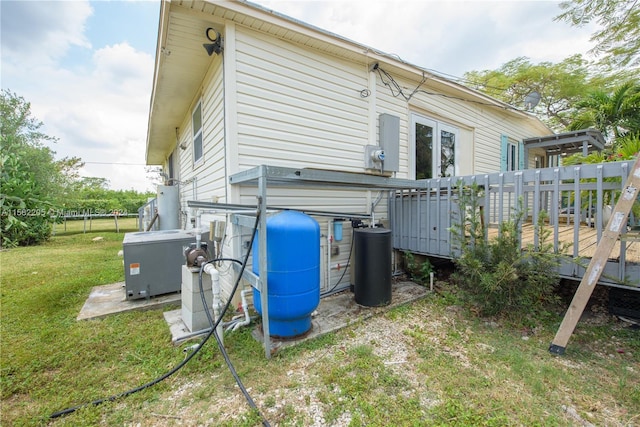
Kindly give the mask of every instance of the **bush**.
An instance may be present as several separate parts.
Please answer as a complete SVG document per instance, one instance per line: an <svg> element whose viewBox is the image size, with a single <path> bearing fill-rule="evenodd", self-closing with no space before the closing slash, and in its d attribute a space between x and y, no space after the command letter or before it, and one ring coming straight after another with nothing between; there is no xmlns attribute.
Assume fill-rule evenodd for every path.
<svg viewBox="0 0 640 427"><path fill-rule="evenodd" d="M553 244L548 242L550 232L542 227L547 214L541 211L536 227L539 234L539 245L537 249L530 244L524 252L521 248L519 232L524 215L522 201L510 220L500 224L499 235L489 241L485 239L485 229L480 219L478 201L482 190L475 184L470 187L461 188L459 195L459 205L461 214L458 222L452 229L455 244L459 252L454 261L458 270L451 276L466 292L471 303L477 306L481 315L512 315L518 317L525 313L534 313L542 311L546 303L554 300L555 285L559 284L559 276L557 272L557 258L553 252Z"/></svg>
<svg viewBox="0 0 640 427"><path fill-rule="evenodd" d="M39 131L42 124L31 117L29 104L23 99L12 93L3 90L0 94L0 170L0 231L2 248L34 244L48 239L50 235L51 225L48 213L51 206L51 194L54 188L54 179L58 170L53 159L53 152L43 144L53 140Z"/></svg>
<svg viewBox="0 0 640 427"><path fill-rule="evenodd" d="M410 278L417 283L424 285L430 282L430 277L431 273L435 273L433 266L427 257L422 257L421 261L417 260L415 255L409 251L405 251L404 254L405 265Z"/></svg>

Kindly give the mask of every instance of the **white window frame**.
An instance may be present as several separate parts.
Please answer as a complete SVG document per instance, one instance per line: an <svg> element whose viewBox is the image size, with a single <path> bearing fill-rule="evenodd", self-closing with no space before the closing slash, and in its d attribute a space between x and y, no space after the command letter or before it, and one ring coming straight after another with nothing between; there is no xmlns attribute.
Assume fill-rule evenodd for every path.
<svg viewBox="0 0 640 427"><path fill-rule="evenodd" d="M193 110L191 115L192 117L192 131L193 153L193 161L195 165L203 161L204 155L203 127L202 112L202 103L200 99L196 105ZM199 111L200 117L199 116L200 127L196 130L196 123L195 119L198 111ZM197 156L198 152L197 147L199 146L199 156Z"/></svg>
<svg viewBox="0 0 640 427"><path fill-rule="evenodd" d="M433 129L434 140L433 145L433 152L438 154L432 154L432 167L433 178L439 178L438 173L433 173L439 171L441 167L440 161L441 159L441 131L449 132L455 135L454 151L455 155L454 166L454 176L459 175L460 135L459 128L450 124L416 113L411 113L411 122L409 146L409 179L416 180L416 131L416 124L420 124L434 128Z"/></svg>

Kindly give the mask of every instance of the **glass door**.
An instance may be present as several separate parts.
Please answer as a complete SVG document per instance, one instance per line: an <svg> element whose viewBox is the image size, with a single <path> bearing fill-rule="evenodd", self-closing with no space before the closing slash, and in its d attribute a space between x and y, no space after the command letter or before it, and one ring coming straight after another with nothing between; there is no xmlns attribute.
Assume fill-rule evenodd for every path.
<svg viewBox="0 0 640 427"><path fill-rule="evenodd" d="M455 176L458 170L456 159L457 146L458 142L458 129L452 126L421 116L414 114L412 117L412 136L411 140L413 157L412 162L412 168L414 173L413 178L418 179L428 179L433 178Z"/></svg>
<svg viewBox="0 0 640 427"><path fill-rule="evenodd" d="M457 129L444 124L439 124L439 150L440 154L439 163L436 167L438 172L438 177L449 177L457 175L456 155L457 135Z"/></svg>

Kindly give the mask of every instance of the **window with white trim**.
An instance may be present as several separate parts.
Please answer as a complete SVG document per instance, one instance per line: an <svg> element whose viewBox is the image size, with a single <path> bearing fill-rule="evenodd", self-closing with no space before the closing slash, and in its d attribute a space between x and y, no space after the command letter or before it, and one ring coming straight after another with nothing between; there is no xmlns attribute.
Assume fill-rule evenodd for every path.
<svg viewBox="0 0 640 427"><path fill-rule="evenodd" d="M513 171L525 169L524 160L524 147L523 143L510 138L506 135L501 135L500 171Z"/></svg>
<svg viewBox="0 0 640 427"><path fill-rule="evenodd" d="M458 172L458 164L457 159L459 132L456 127L416 114L412 114L410 149L414 154L410 161L414 179L425 179L455 176Z"/></svg>
<svg viewBox="0 0 640 427"><path fill-rule="evenodd" d="M194 164L195 163L201 160L203 155L202 113L202 105L199 101L192 114L193 143Z"/></svg>

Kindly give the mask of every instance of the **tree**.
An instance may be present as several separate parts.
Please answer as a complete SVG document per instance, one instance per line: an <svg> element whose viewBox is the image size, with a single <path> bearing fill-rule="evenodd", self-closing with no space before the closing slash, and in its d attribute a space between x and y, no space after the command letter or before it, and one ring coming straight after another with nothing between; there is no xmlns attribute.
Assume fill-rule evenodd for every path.
<svg viewBox="0 0 640 427"><path fill-rule="evenodd" d="M520 57L503 64L498 70L471 71L464 75L468 85L516 107L523 108L525 97L534 91L541 95L540 101L533 111L540 116L543 121L553 129L557 131L562 131L572 122L573 104L582 97L585 92L607 83L608 79L596 70L590 70L590 64L579 55L574 55L556 64L549 62L534 64L526 57Z"/></svg>
<svg viewBox="0 0 640 427"><path fill-rule="evenodd" d="M592 51L596 54L603 54L605 62L615 66L640 66L640 0L571 0L561 2L560 7L564 12L557 16L556 20L569 21L572 25L581 27L595 20L602 27L592 35L591 40L597 43Z"/></svg>
<svg viewBox="0 0 640 427"><path fill-rule="evenodd" d="M597 128L611 141L616 140L628 133L635 133L640 132L640 84L630 81L615 88L611 91L601 90L596 90L589 93L576 104L577 113L568 128L574 130L588 128Z"/></svg>
<svg viewBox="0 0 640 427"><path fill-rule="evenodd" d="M55 139L46 135L39 130L43 124L31 116L30 104L16 94L3 90L0 97L0 135L1 139L0 152L0 165L2 169L0 176L0 230L2 234L2 247L37 243L48 238L50 234L50 224L48 212L51 207L52 195L56 193L56 180L59 172L53 157L54 152L43 144L47 142L55 142Z"/></svg>
<svg viewBox="0 0 640 427"><path fill-rule="evenodd" d="M51 233L51 223L60 212L72 211L95 214L110 214L115 211L135 213L139 207L146 203L151 194L137 192L133 190L122 191L110 190L108 179L98 177L81 177L78 170L84 165L79 157L68 157L58 160L54 158L55 152L46 144L55 143L56 139L41 132L42 123L31 115L30 104L21 97L7 90L1 90L0 95L0 214L1 247L36 244L48 239Z"/></svg>

